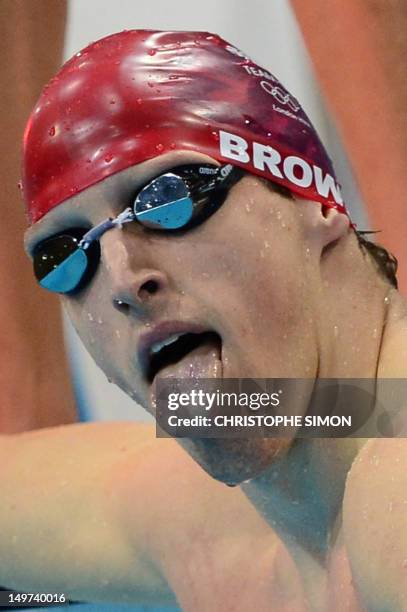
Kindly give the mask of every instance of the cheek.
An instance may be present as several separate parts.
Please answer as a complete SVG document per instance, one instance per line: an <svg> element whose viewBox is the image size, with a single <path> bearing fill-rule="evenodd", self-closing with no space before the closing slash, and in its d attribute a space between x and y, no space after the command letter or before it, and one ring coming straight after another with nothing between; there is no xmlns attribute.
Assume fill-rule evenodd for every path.
<svg viewBox="0 0 407 612"><path fill-rule="evenodd" d="M185 264L181 281L185 296L192 295L209 316L214 325L219 325L227 340L227 345L224 354L232 372L262 372L264 376L291 375L301 376L308 375L314 368L315 354L312 307L313 270L310 261L310 254L298 223L290 212L261 208L261 214L247 213L244 204L232 215L227 211L214 223L196 234L195 249L188 241L177 251L175 245L173 254L184 252Z"/></svg>
<svg viewBox="0 0 407 612"><path fill-rule="evenodd" d="M174 248L174 255L184 252L183 274L185 293L192 287L194 293L198 292L201 299L215 306L220 306L231 315L264 324L265 320L269 321L271 316L288 324L298 318L299 313L303 311L307 290L307 274L305 258L306 248L299 248L301 241L298 229L288 221L270 220L263 215L247 214L238 209L235 216L219 215L219 222L217 228L214 224L206 231L200 232L195 241L196 247L187 242Z"/></svg>
<svg viewBox="0 0 407 612"><path fill-rule="evenodd" d="M126 339L129 335L124 333L122 320L119 313L111 306L110 302L103 292L98 290L98 283L96 282L84 295L77 298L63 298L63 303L73 325L85 347L96 363L102 370L108 378L119 384L123 370L124 364L129 361L125 357L126 350L131 348L126 346Z"/></svg>

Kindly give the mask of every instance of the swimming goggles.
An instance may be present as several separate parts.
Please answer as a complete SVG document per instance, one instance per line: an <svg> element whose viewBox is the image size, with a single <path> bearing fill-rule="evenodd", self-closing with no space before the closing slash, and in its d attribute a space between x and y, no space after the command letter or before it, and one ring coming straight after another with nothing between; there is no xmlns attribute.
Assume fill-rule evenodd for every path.
<svg viewBox="0 0 407 612"><path fill-rule="evenodd" d="M49 291L65 294L75 293L87 284L96 270L100 259L100 238L108 230L130 222L136 222L147 228L169 232L184 231L200 224L218 209L225 200L229 189L243 176L243 170L231 165L216 166L208 164L190 164L177 167L151 180L136 194L132 207L128 207L115 218L109 218L89 230L76 227L55 235L42 242L34 248L33 259L34 273L40 285Z"/></svg>

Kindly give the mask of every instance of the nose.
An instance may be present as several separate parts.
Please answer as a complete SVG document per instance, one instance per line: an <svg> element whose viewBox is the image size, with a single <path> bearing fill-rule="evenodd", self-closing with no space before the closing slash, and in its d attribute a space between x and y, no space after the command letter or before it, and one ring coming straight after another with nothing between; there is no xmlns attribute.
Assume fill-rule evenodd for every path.
<svg viewBox="0 0 407 612"><path fill-rule="evenodd" d="M148 246L144 245L133 235L127 235L119 228L105 234L101 242L104 265L109 281L111 292L111 299L113 307L124 313L131 313L142 316L157 308L159 303L163 301L168 292L169 284L167 274L151 265L151 261L147 261L148 253Z"/></svg>
<svg viewBox="0 0 407 612"><path fill-rule="evenodd" d="M112 305L121 312L126 313L132 312L141 315L153 310L160 300L160 296L165 286L165 282L162 274L152 269L143 269L136 272L121 275L120 281L116 282L112 294Z"/></svg>

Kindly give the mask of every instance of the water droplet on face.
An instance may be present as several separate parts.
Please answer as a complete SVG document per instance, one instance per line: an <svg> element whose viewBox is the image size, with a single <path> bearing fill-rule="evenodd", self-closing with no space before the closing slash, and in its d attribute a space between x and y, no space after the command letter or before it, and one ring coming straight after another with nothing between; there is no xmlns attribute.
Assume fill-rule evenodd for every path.
<svg viewBox="0 0 407 612"><path fill-rule="evenodd" d="M334 336L336 339L339 335L339 329L337 325L334 325L333 332L334 332Z"/></svg>
<svg viewBox="0 0 407 612"><path fill-rule="evenodd" d="M103 320L99 317L97 321L99 323L97 324L102 324L103 322Z"/></svg>
<svg viewBox="0 0 407 612"><path fill-rule="evenodd" d="M115 333L118 339L119 338L122 337L120 335L120 331L118 330L116 330Z"/></svg>
<svg viewBox="0 0 407 612"><path fill-rule="evenodd" d="M245 208L246 212L250 213L249 212L251 211L251 207L249 203L246 203Z"/></svg>
<svg viewBox="0 0 407 612"><path fill-rule="evenodd" d="M374 327L373 332L372 334L373 338L377 338L378 332L377 328L375 328Z"/></svg>
<svg viewBox="0 0 407 612"><path fill-rule="evenodd" d="M384 299L384 303L387 304L391 303L390 302L390 299L387 295Z"/></svg>
<svg viewBox="0 0 407 612"><path fill-rule="evenodd" d="M92 314L89 312L87 315L89 321L93 321L94 320Z"/></svg>
<svg viewBox="0 0 407 612"><path fill-rule="evenodd" d="M49 134L52 138L55 135L56 131L55 126L52 126L49 130Z"/></svg>

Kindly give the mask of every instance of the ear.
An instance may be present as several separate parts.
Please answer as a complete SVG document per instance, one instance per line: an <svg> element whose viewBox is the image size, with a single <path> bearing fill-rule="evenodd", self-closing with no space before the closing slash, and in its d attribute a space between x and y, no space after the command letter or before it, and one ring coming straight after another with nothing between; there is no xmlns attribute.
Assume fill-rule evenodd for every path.
<svg viewBox="0 0 407 612"><path fill-rule="evenodd" d="M303 201L301 203L305 225L310 236L315 242L319 243L321 250L329 244L339 239L347 234L350 226L349 218L344 214L333 208L322 208L320 203L313 201Z"/></svg>
<svg viewBox="0 0 407 612"><path fill-rule="evenodd" d="M321 246L324 247L333 242L346 235L350 226L349 219L346 215L333 208L329 208L325 213L321 209L321 234L322 242Z"/></svg>

